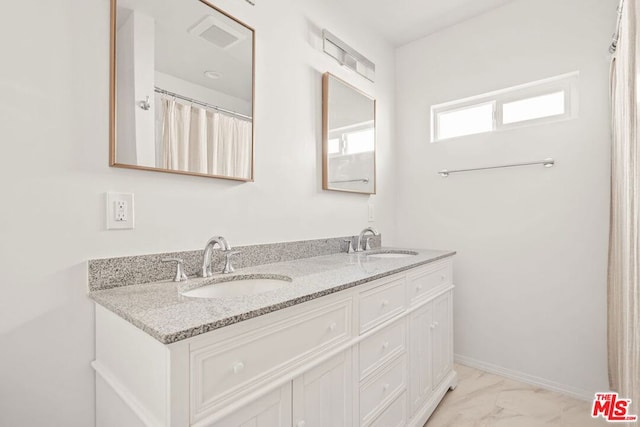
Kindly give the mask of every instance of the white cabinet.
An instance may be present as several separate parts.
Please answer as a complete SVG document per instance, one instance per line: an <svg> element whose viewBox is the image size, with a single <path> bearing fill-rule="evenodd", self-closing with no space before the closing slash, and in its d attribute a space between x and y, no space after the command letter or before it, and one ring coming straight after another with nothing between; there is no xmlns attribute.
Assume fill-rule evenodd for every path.
<svg viewBox="0 0 640 427"><path fill-rule="evenodd" d="M434 389L443 381L447 374L452 369L453 355L452 328L452 300L451 293L449 292L440 296L433 300L433 320L431 338L432 336L432 363L433 383Z"/></svg>
<svg viewBox="0 0 640 427"><path fill-rule="evenodd" d="M410 315L409 329L410 357L409 370L411 372L410 387L411 410L416 411L427 399L430 395L432 390L432 338L433 308L431 303L426 304Z"/></svg>
<svg viewBox="0 0 640 427"><path fill-rule="evenodd" d="M406 425L407 419L407 413L406 392L400 395L383 413L370 424L370 427L402 427Z"/></svg>
<svg viewBox="0 0 640 427"><path fill-rule="evenodd" d="M453 367L451 258L432 263L167 345L162 344L102 306L96 306L96 359L92 364L97 374L97 426L127 425L174 427L422 427L449 388L455 386L457 377Z"/></svg>
<svg viewBox="0 0 640 427"><path fill-rule="evenodd" d="M260 427L291 426L292 422L292 409L291 382L272 392L243 407L211 426L222 427Z"/></svg>
<svg viewBox="0 0 640 427"><path fill-rule="evenodd" d="M296 368L308 364L325 352L349 340L352 333L352 298L340 296L329 298L321 304L303 304L267 317L268 321L257 318L234 325L238 327L196 337L189 345L192 420L202 420L246 396L248 392L268 386Z"/></svg>
<svg viewBox="0 0 640 427"><path fill-rule="evenodd" d="M384 365L367 379L361 383L360 391L359 395L360 399L360 425L368 425L382 414L395 399L406 390L407 380L407 366L405 357L404 355L389 363Z"/></svg>
<svg viewBox="0 0 640 427"><path fill-rule="evenodd" d="M350 389L352 372L352 353L350 349L337 355L304 373L295 379L276 390L254 401L239 408L235 412L219 421L212 423L211 426L222 427L344 427L352 426L352 415L353 403L352 394Z"/></svg>
<svg viewBox="0 0 640 427"><path fill-rule="evenodd" d="M439 402L442 392L456 385L456 380L445 382L452 372L453 366L453 354L452 291L447 291L426 303L410 315L409 328L409 338L410 358L409 369L411 373L410 380L410 402L411 410L414 414L431 401Z"/></svg>
<svg viewBox="0 0 640 427"><path fill-rule="evenodd" d="M293 427L344 427L352 425L352 416L353 402L351 389L352 379L352 361L351 350L347 350L311 369L300 376L293 381Z"/></svg>

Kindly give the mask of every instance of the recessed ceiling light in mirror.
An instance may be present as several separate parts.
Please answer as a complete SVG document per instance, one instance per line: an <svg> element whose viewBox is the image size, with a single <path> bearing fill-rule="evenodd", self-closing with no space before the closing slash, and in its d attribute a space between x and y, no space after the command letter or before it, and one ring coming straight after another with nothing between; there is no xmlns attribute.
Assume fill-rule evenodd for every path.
<svg viewBox="0 0 640 427"><path fill-rule="evenodd" d="M205 71L204 74L207 77L211 79L220 79L222 76L222 74L218 72L214 71Z"/></svg>

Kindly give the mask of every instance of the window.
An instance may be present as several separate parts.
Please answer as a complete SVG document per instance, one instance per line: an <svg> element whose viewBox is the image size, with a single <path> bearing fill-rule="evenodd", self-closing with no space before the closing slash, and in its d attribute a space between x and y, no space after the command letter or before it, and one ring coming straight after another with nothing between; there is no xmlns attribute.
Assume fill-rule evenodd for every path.
<svg viewBox="0 0 640 427"><path fill-rule="evenodd" d="M439 139L444 139L492 131L493 127L494 106L493 103L484 103L486 104L475 105L450 111L444 111L437 115L439 134Z"/></svg>
<svg viewBox="0 0 640 427"><path fill-rule="evenodd" d="M360 124L332 130L329 136L328 145L328 154L336 156L342 156L370 152L374 152L375 138L375 132L373 126L373 121Z"/></svg>
<svg viewBox="0 0 640 427"><path fill-rule="evenodd" d="M374 129L370 128L365 130L345 134L346 140L346 147L345 154L354 154L366 152L374 152Z"/></svg>
<svg viewBox="0 0 640 427"><path fill-rule="evenodd" d="M577 117L577 90L578 72L563 75L473 97L431 106L431 142L518 127L569 119Z"/></svg>
<svg viewBox="0 0 640 427"><path fill-rule="evenodd" d="M517 101L502 104L502 124L509 124L546 117L563 115L565 112L565 93L562 91L549 94L532 97Z"/></svg>

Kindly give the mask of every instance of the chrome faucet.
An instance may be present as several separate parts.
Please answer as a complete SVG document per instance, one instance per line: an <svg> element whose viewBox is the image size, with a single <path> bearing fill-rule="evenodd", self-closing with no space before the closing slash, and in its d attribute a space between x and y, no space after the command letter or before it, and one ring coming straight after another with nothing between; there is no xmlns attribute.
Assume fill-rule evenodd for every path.
<svg viewBox="0 0 640 427"><path fill-rule="evenodd" d="M163 263L174 262L176 263L176 269L173 281L176 282L187 281L188 277L184 271L184 260L180 258L165 258L161 260Z"/></svg>
<svg viewBox="0 0 640 427"><path fill-rule="evenodd" d="M361 231L357 239L357 242L355 250L356 252L360 252L371 249L370 243L369 242L370 238L367 238L364 244L364 246L362 242L363 237L368 233L370 233L374 236L378 236L379 234L375 229L371 227L367 227Z"/></svg>
<svg viewBox="0 0 640 427"><path fill-rule="evenodd" d="M204 250L202 267L201 274L202 277L208 277L212 276L211 261L212 251L217 244L220 248L220 249L227 253L230 253L231 249L230 245L224 237L220 236L213 236L207 243ZM230 271L225 267L225 272L230 272L234 269L231 267ZM229 258L227 256L227 261Z"/></svg>
<svg viewBox="0 0 640 427"><path fill-rule="evenodd" d="M241 251L237 251L227 250L228 251L224 251L225 257L225 265L222 272L224 274L233 273L235 270L232 264L231 256L241 253Z"/></svg>

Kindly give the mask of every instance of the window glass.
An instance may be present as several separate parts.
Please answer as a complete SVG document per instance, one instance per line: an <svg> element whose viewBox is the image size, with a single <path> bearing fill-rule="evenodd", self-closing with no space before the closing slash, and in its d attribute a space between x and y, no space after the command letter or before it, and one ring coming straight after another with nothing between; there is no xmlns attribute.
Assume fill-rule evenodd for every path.
<svg viewBox="0 0 640 427"><path fill-rule="evenodd" d="M374 130L375 129L371 128L366 130L349 133L345 135L347 141L346 148L346 154L353 154L365 152L374 152Z"/></svg>
<svg viewBox="0 0 640 427"><path fill-rule="evenodd" d="M437 139L444 139L486 132L493 130L493 103L484 103L486 104L476 105L452 111L441 112L437 116L438 121L437 126L438 132Z"/></svg>
<svg viewBox="0 0 640 427"><path fill-rule="evenodd" d="M340 141L339 137L334 139L329 139L328 142L328 154L338 154L340 151Z"/></svg>
<svg viewBox="0 0 640 427"><path fill-rule="evenodd" d="M560 91L555 93L528 98L503 104L502 109L502 120L503 124L507 124L564 114L565 112L565 91Z"/></svg>
<svg viewBox="0 0 640 427"><path fill-rule="evenodd" d="M565 74L462 99L431 106L431 142L477 134L498 131L571 119L578 117L578 93L579 71Z"/></svg>

